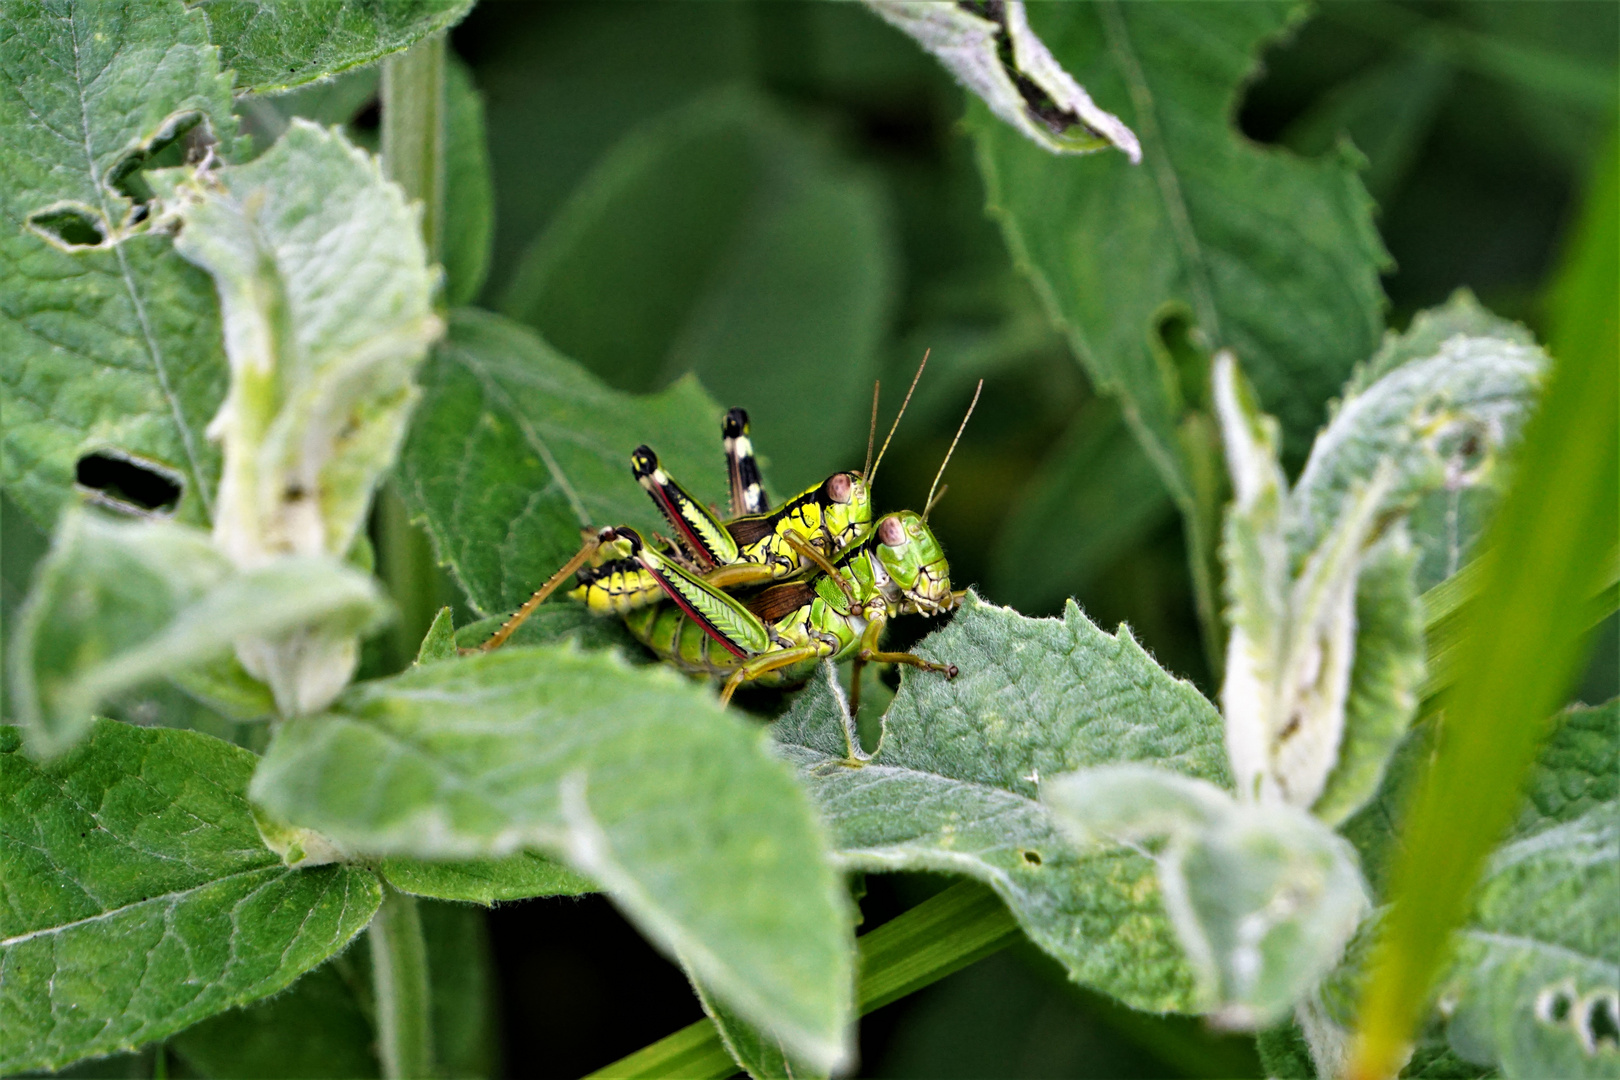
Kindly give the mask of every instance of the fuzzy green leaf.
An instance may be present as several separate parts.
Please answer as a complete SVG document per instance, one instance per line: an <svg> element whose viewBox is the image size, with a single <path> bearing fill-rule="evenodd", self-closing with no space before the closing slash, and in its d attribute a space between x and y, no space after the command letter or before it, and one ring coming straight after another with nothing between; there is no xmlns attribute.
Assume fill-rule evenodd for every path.
<svg viewBox="0 0 1620 1080"><path fill-rule="evenodd" d="M142 729L102 720L86 744L58 762L38 766L22 754L16 729L0 732L6 798L0 806L0 873L5 903L0 908L0 1027L6 1032L0 1070L50 1068L157 1040L226 1008L275 993L342 948L364 927L381 900L380 884L369 871L340 867L291 871L261 842L244 796L256 760L250 753L199 733L167 729Z"/></svg>
<svg viewBox="0 0 1620 1080"><path fill-rule="evenodd" d="M517 648L409 670L396 678L354 686L329 714L283 725L254 779L253 797L279 819L317 830L351 850L439 858L498 857L526 847L555 854L600 885L655 942L682 956L719 996L749 1020L774 1028L793 1049L819 1068L833 1068L847 1058L853 994L852 948L845 894L829 867L823 838L807 801L781 766L766 755L756 728L717 710L710 695L663 668L633 668L615 657L563 647Z"/></svg>
<svg viewBox="0 0 1620 1080"><path fill-rule="evenodd" d="M438 612L420 644L415 662L418 666L443 660L454 659L457 655L456 639L452 613L450 607L443 607Z"/></svg>
<svg viewBox="0 0 1620 1080"><path fill-rule="evenodd" d="M1030 619L970 596L948 626L918 645L920 655L959 666L960 676L948 682L936 674L904 674L877 750L866 764L853 764L846 740L842 692L820 676L776 726L780 753L796 765L834 833L834 845L842 864L870 870L913 869L965 874L992 886L1033 941L1065 964L1072 977L1139 1008L1155 1011L1196 1009L1193 982L1162 905L1151 858L1121 847L1090 855L1077 854L1036 799L1043 778L1085 767L1146 759L1194 777L1229 785L1219 717L1197 690L1160 669L1123 627L1116 636L1100 632L1071 602L1062 619Z"/></svg>
<svg viewBox="0 0 1620 1080"><path fill-rule="evenodd" d="M1240 801L1210 783L1146 765L1118 765L1084 769L1054 778L1041 795L1064 829L1086 849L1168 840L1157 853L1160 887L1182 946L1197 975L1202 1007L1224 1026L1250 1028L1277 1021L1335 965L1368 904L1352 848L1315 817L1287 804L1260 805Z"/></svg>
<svg viewBox="0 0 1620 1080"><path fill-rule="evenodd" d="M234 570L202 531L166 521L126 522L107 520L93 512L75 511L64 518L52 551L42 563L33 590L20 613L9 656L9 687L16 713L28 733L30 751L43 755L57 754L75 742L90 725L93 711L104 700L139 683L226 656L236 640L297 634L308 624L333 624L357 633L377 625L389 611L371 579L331 560L287 556L245 573Z"/></svg>
<svg viewBox="0 0 1620 1080"><path fill-rule="evenodd" d="M0 18L0 375L6 417L0 479L37 524L48 530L75 491L75 464L85 454L98 452L154 470L183 489L176 509L182 520L208 524L220 459L203 432L226 391L218 307L206 278L177 255L167 237L144 233L133 217L138 201L149 199L144 168L179 159L188 132L210 131L228 158L234 136L229 79L221 75L202 15L173 0L156 0L139 8L75 0L7 5Z"/></svg>
<svg viewBox="0 0 1620 1080"><path fill-rule="evenodd" d="M549 857L532 852L522 852L502 858L442 861L430 861L403 856L391 856L382 861L382 873L389 883L404 892L419 896L491 906L497 902L545 896L575 896L598 891L594 884Z"/></svg>
<svg viewBox="0 0 1620 1080"><path fill-rule="evenodd" d="M1372 475L1379 463L1388 459L1394 467L1394 482L1386 500L1391 508L1412 509L1414 537L1422 553L1418 587L1422 590L1456 573L1472 555L1475 540L1498 500L1505 477L1500 458L1517 441L1540 387L1548 359L1521 328L1490 315L1462 293L1445 306L1420 314L1407 334L1391 338L1354 380L1318 438L1293 493L1296 502L1290 541L1296 554L1317 542L1352 483Z"/></svg>
<svg viewBox="0 0 1620 1080"><path fill-rule="evenodd" d="M424 37L456 25L472 7L474 0L393 0L380 4L355 0L196 0L196 5L207 15L209 38L219 47L221 67L233 69L238 93L281 90L322 79L404 49Z"/></svg>
<svg viewBox="0 0 1620 1080"><path fill-rule="evenodd" d="M1611 1077L1620 1072L1620 904L1620 803L1606 802L1573 819L1524 836L1495 851L1476 894L1473 915L1458 936L1457 956L1440 992L1440 1008L1449 1018L1448 1036L1456 1052L1472 1061L1498 1065L1508 1077Z"/></svg>
<svg viewBox="0 0 1620 1080"><path fill-rule="evenodd" d="M1309 161L1244 140L1232 124L1241 87L1253 73L1260 51L1297 21L1303 7L1291 2L1231 4L1094 4L1032 5L1029 23L1061 65L1141 138L1142 163L1135 167L1121 154L1056 159L972 105L969 114L992 212L999 218L1014 256L1033 280L1097 386L1121 398L1137 432L1185 514L1198 513L1201 460L1213 451L1181 431L1186 415L1207 408L1207 367L1193 354L1231 348L1251 373L1263 403L1282 417L1287 445L1297 454L1319 423L1321 411L1356 363L1373 352L1382 328L1382 294L1377 275L1388 261L1371 221L1372 206L1346 154ZM1171 347L1165 325L1186 320L1193 325L1193 350Z"/></svg>
<svg viewBox="0 0 1620 1080"><path fill-rule="evenodd" d="M153 178L170 212L180 218L179 251L214 274L224 310L226 344L232 367L232 390L214 426L225 446L226 464L216 516L216 538L234 561L245 566L277 552L346 555L363 522L373 487L397 450L416 392L411 375L443 328L432 312L433 279L419 233L419 214L383 176L375 160L335 132L296 119L272 149L249 164L207 172L172 170Z"/></svg>
<svg viewBox="0 0 1620 1080"><path fill-rule="evenodd" d="M579 549L581 527L629 524L649 532L666 526L630 473L629 455L641 441L653 446L669 470L706 501L718 503L725 479L718 432L722 410L689 378L659 394L640 398L612 391L516 322L464 309L452 315L449 334L420 375L425 394L401 458L399 487L413 515L425 522L441 563L448 566L475 609L488 615L514 609Z"/></svg>
<svg viewBox="0 0 1620 1080"><path fill-rule="evenodd" d="M630 134L584 181L532 246L502 300L501 311L534 327L564 354L579 360L619 389L650 392L691 371L710 388L741 396L725 403L748 406L756 445L784 490L799 490L852 463L866 429L867 408L896 286L893 230L880 186L758 95L731 91L705 97Z"/></svg>

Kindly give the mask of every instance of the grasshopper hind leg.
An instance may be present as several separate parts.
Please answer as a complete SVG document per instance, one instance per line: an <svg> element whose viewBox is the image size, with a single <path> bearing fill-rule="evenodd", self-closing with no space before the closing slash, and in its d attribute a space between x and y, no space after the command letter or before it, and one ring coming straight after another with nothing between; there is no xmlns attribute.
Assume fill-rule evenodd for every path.
<svg viewBox="0 0 1620 1080"><path fill-rule="evenodd" d="M730 482L732 516L739 516L766 513L769 509L769 501L764 492L760 470L754 454L749 433L749 422L747 412L740 408L731 408L722 420L722 434Z"/></svg>

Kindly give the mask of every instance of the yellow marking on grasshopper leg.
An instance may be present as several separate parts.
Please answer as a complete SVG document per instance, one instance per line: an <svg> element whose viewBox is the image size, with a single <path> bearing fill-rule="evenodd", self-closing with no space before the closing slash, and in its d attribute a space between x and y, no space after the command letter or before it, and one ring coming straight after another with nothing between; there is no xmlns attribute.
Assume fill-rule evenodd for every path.
<svg viewBox="0 0 1620 1080"><path fill-rule="evenodd" d="M791 533L782 533L782 540L803 558L807 559L838 585L852 608L855 603L855 597L849 585L830 561L816 549L801 538Z"/></svg>
<svg viewBox="0 0 1620 1080"><path fill-rule="evenodd" d="M746 662L737 668L726 680L719 699L723 708L728 705L736 689L742 682L758 678L775 670L793 665L820 655L818 648L813 645L805 645L773 653L768 653Z"/></svg>

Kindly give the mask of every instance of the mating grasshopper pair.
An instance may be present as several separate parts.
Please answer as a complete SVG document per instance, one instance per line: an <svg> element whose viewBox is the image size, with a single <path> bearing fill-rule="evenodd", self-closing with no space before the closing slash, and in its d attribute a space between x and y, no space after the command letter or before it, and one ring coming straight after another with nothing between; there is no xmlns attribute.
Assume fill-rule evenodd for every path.
<svg viewBox="0 0 1620 1080"><path fill-rule="evenodd" d="M630 527L609 527L598 532L481 647L495 649L572 573L580 576L572 595L597 613L621 615L631 632L661 659L688 673L724 677L723 704L743 681L782 687L804 682L822 660L854 659L852 704L857 704L861 666L868 662L905 664L955 677L958 669L909 654L880 651L880 639L890 617L907 613L936 614L954 609L962 595L951 591L948 564L923 515L908 511L886 514L872 527L871 481L894 433L893 426L875 463L871 457L877 405L876 387L866 465L861 472L839 472L770 512L749 441L746 412L732 408L722 423L734 517L723 521L662 470L655 453L643 445L631 455L632 472L669 522L676 540L654 549ZM751 596L734 595L725 590L760 586ZM948 451L933 484L936 489L951 455Z"/></svg>

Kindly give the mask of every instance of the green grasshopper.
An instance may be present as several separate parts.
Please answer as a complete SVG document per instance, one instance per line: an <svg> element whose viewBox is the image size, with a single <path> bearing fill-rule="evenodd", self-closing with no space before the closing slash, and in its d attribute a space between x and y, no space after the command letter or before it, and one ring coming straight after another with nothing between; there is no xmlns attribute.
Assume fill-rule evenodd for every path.
<svg viewBox="0 0 1620 1080"><path fill-rule="evenodd" d="M655 453L644 444L631 454L632 473L670 525L676 539L670 550L686 569L701 574L710 585L725 588L783 580L814 569L838 581L830 560L870 536L872 516L872 482L928 360L926 352L876 461L872 457L880 386L875 386L866 462L861 472L838 472L770 512L752 451L746 411L733 407L721 422L730 480L733 519L723 521L662 468Z"/></svg>
<svg viewBox="0 0 1620 1080"><path fill-rule="evenodd" d="M743 681L772 687L801 684L822 660L854 659L857 688L862 665L872 662L904 664L956 677L957 666L929 661L910 653L880 651L880 640L890 617L907 613L938 614L954 609L961 595L952 592L945 555L921 516L909 510L883 516L870 538L844 553L835 564L836 583L826 575L770 586L746 601L725 592L646 545L632 528L605 529L599 539L629 554L584 572L573 594L595 610L620 612L632 634L661 659L688 673L727 677L720 697L723 706ZM650 588L661 592L669 602L650 606L644 602Z"/></svg>

